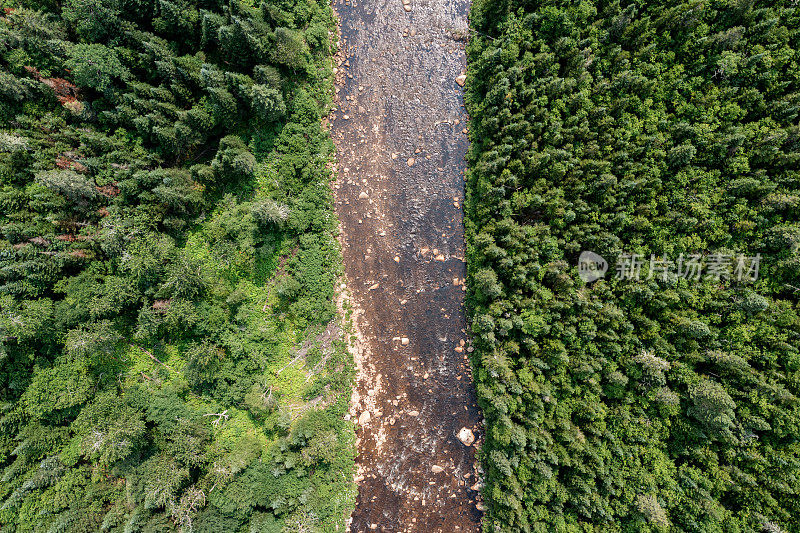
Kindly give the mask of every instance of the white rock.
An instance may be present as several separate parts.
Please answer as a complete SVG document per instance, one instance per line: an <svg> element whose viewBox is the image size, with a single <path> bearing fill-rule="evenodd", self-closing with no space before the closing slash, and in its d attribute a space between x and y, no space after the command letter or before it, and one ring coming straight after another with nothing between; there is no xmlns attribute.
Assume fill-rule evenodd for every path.
<svg viewBox="0 0 800 533"><path fill-rule="evenodd" d="M369 411L363 411L359 417L358 422L360 426L362 426L366 425L369 421L371 417L371 415Z"/></svg>
<svg viewBox="0 0 800 533"><path fill-rule="evenodd" d="M470 446L475 442L475 437L473 433L470 429L466 427L462 427L457 436L460 441L466 446Z"/></svg>
<svg viewBox="0 0 800 533"><path fill-rule="evenodd" d="M462 87L465 85L466 77L467 76L463 74L456 77L455 80L458 85Z"/></svg>
<svg viewBox="0 0 800 533"><path fill-rule="evenodd" d="M431 471L434 473L439 473L443 471L444 469L444 468L438 465L434 465L431 467Z"/></svg>

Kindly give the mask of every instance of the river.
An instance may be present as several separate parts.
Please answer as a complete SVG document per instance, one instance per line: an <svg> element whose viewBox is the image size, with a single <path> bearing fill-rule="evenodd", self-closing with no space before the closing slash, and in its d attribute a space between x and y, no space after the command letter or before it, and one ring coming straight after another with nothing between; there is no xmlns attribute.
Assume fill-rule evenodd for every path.
<svg viewBox="0 0 800 533"><path fill-rule="evenodd" d="M351 413L359 423L357 433L359 494L351 526L352 531L478 531L481 517L475 454L482 430L469 370L463 283L465 277L463 215L465 153L468 147L467 123L459 77L465 70L464 42L469 4L467 0L411 0L406 7L401 0L334 0L341 26L340 61L337 76L337 110L332 116L332 134L337 147L338 173L335 191L347 285L355 312L359 340L356 356L358 374ZM472 444L466 427L478 440Z"/></svg>

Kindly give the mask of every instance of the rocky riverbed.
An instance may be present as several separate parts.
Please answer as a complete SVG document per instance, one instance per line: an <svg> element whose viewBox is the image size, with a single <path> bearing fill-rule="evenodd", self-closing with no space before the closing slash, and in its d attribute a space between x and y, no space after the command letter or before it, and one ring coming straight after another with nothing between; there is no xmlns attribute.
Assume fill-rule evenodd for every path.
<svg viewBox="0 0 800 533"><path fill-rule="evenodd" d="M346 278L355 311L358 377L351 412L358 425L358 499L351 526L352 531L478 531L481 517L480 488L474 453L481 440L480 414L475 401L467 357L470 350L464 313L464 241L462 215L465 157L468 143L462 94L469 1L460 0L334 0L341 25L341 51L337 73L337 110L332 117L332 133L337 146L338 178L335 187L336 206L341 224Z"/></svg>

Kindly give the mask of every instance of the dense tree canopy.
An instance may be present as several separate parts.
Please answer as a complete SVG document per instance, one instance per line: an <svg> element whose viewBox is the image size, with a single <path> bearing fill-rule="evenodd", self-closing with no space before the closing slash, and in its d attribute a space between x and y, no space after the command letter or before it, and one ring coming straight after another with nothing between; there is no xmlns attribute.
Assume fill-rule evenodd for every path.
<svg viewBox="0 0 800 533"><path fill-rule="evenodd" d="M670 531L721 532L800 531L800 322L797 292L800 288L800 8L793 2L728 1L632 2L476 0L472 10L467 103L472 122L466 206L470 312L476 347L473 357L476 385L488 425L482 457L486 472L487 531ZM606 276L589 284L581 279L576 265L582 250L597 253L611 264ZM759 255L759 276L736 276L737 262L720 263L719 258ZM615 273L617 257L643 257L638 279ZM702 275L682 275L677 268L695 255Z"/></svg>
<svg viewBox="0 0 800 533"><path fill-rule="evenodd" d="M340 266L328 180L332 143L319 124L330 105L333 13L326 2L311 0L266 0L260 4L235 0L32 0L21 3L9 0L0 19L0 415L0 526L3 531L331 531L342 528L354 500L352 424L344 421L353 371L345 349L337 333L333 289Z"/></svg>

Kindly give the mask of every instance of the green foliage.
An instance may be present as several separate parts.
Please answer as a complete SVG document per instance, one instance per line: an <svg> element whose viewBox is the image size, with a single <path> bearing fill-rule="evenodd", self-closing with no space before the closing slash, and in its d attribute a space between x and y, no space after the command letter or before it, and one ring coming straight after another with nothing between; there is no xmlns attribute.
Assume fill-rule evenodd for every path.
<svg viewBox="0 0 800 533"><path fill-rule="evenodd" d="M83 365L60 364L52 368L39 370L34 375L22 398L26 407L26 411L31 417L38 418L57 410L61 410L79 406L89 398L91 382L86 369Z"/></svg>
<svg viewBox="0 0 800 533"><path fill-rule="evenodd" d="M252 176L255 168L256 161L254 156L250 152L242 140L237 136L225 136L220 142L218 151L212 163L212 168L216 174L220 183L227 184L232 182L235 184Z"/></svg>
<svg viewBox="0 0 800 533"><path fill-rule="evenodd" d="M475 347L472 357L477 392L488 424L481 457L486 471L486 531L799 531L800 469L797 300L799 153L797 122L800 69L800 10L790 2L589 2L481 0L472 4L466 103L472 121L466 205L468 304ZM648 259L713 253L762 255L758 281L740 284L733 276L695 280L650 271ZM604 278L587 285L578 275L576 262L584 249L602 255L612 267ZM613 265L621 253L640 254L645 263L639 281L616 278Z"/></svg>
<svg viewBox="0 0 800 533"><path fill-rule="evenodd" d="M274 37L274 43L272 48L271 59L276 63L286 67L294 71L301 71L305 69L309 66L309 62L310 52L301 32L282 27L275 30Z"/></svg>
<svg viewBox="0 0 800 533"><path fill-rule="evenodd" d="M93 183L87 177L72 170L50 170L37 173L35 177L35 183L39 184L63 196L66 201L72 206L78 208L85 208L92 199L96 196L97 192Z"/></svg>
<svg viewBox="0 0 800 533"><path fill-rule="evenodd" d="M261 119L267 122L272 122L280 120L285 116L286 108L282 95L278 90L268 86L255 84L250 88L251 108Z"/></svg>
<svg viewBox="0 0 800 533"><path fill-rule="evenodd" d="M141 413L127 404L112 391L97 396L92 404L83 409L73 424L76 435L80 440L81 453L103 470L127 458L145 444L146 427Z"/></svg>
<svg viewBox="0 0 800 533"><path fill-rule="evenodd" d="M71 48L69 58L66 63L66 67L70 69L72 77L78 86L92 88L102 92L110 88L114 80L127 75L127 70L113 50L103 44L77 44Z"/></svg>
<svg viewBox="0 0 800 533"><path fill-rule="evenodd" d="M4 531L283 531L299 525L321 531L342 530L354 502L354 427L343 419L352 381L352 363L340 342L321 335L334 321L334 282L341 269L327 170L333 147L319 120L333 87L321 76L331 68L330 47L319 41L334 26L330 5L312 0L271 10L246 3L172 0L42 0L25 8L8 5L0 26L0 110L5 130L0 133L0 422L0 527ZM313 47L307 46L305 28L313 28Z"/></svg>
<svg viewBox="0 0 800 533"><path fill-rule="evenodd" d="M118 38L118 32L123 31L123 21L119 18L120 12L120 2L113 0L69 0L60 11L64 21L74 28L79 37L86 42L103 42Z"/></svg>

